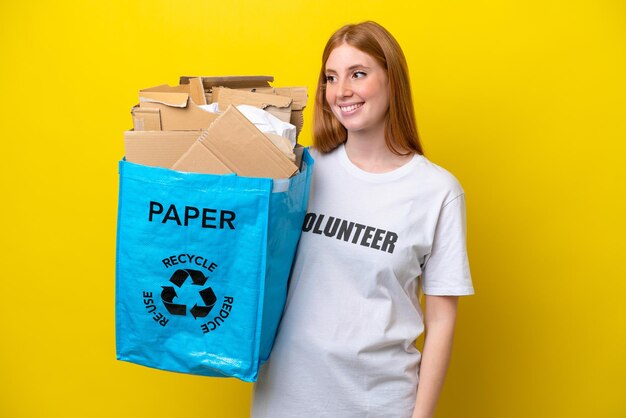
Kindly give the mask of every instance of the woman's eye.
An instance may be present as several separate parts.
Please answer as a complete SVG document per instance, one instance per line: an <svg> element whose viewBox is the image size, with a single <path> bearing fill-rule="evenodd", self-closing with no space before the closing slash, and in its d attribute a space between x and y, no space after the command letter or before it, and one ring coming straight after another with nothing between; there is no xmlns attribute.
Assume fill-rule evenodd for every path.
<svg viewBox="0 0 626 418"><path fill-rule="evenodd" d="M366 73L362 71L357 71L353 73L353 77L356 78L361 78L367 75L366 74Z"/></svg>
<svg viewBox="0 0 626 418"><path fill-rule="evenodd" d="M335 77L331 75L326 75L326 82L329 83L333 83L335 81Z"/></svg>

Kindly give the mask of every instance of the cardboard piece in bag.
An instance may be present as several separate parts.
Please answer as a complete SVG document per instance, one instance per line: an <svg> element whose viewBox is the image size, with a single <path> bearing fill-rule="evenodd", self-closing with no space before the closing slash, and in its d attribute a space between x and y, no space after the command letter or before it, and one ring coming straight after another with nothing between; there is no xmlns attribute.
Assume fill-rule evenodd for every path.
<svg viewBox="0 0 626 418"><path fill-rule="evenodd" d="M179 83L182 85L189 84L191 79L199 78L205 91L209 91L214 87L226 87L235 89L242 88L246 89L251 88L271 88L269 83L274 81L274 76L226 76L208 77L204 76L200 77L196 76L181 76Z"/></svg>
<svg viewBox="0 0 626 418"><path fill-rule="evenodd" d="M291 104L293 100L289 97L272 94L265 94L221 87L216 87L212 89L213 101L218 103L219 111L225 111L229 105L235 106L244 104L254 106L264 110L275 116L281 120L289 123L291 119Z"/></svg>
<svg viewBox="0 0 626 418"><path fill-rule="evenodd" d="M143 165L167 168L171 168L174 164L196 141L203 131L137 131L131 130L124 133L125 156L127 161Z"/></svg>
<svg viewBox="0 0 626 418"><path fill-rule="evenodd" d="M299 136L304 124L304 116L303 111L306 106L308 98L307 87L302 86L300 87L278 87L274 88L272 87L238 88L240 90L244 90L257 93L272 94L293 98L291 105L291 117L288 122L296 127L296 136Z"/></svg>
<svg viewBox="0 0 626 418"><path fill-rule="evenodd" d="M206 129L219 115L202 110L198 105L207 104L201 79L192 79L189 84L176 86L162 85L145 89L139 91L140 104L132 109L134 130L161 130L165 131L182 130L195 130Z"/></svg>
<svg viewBox="0 0 626 418"><path fill-rule="evenodd" d="M141 108L137 104L131 111L133 122L133 127L134 131L162 131L160 111L158 108Z"/></svg>
<svg viewBox="0 0 626 418"><path fill-rule="evenodd" d="M176 170L213 174L218 174L211 171L218 161L222 163L232 172L241 176L271 178L288 178L297 173L298 167L291 161L259 130L239 111L233 106L229 106L227 110L203 133L189 150L173 165Z"/></svg>
<svg viewBox="0 0 626 418"><path fill-rule="evenodd" d="M298 137L304 124L304 116L303 111L306 106L308 98L307 87L279 87L281 88L274 88L275 94L289 97L293 99L291 107L291 118L289 122L296 127L296 134Z"/></svg>
<svg viewBox="0 0 626 418"><path fill-rule="evenodd" d="M179 171L188 172L207 174L231 174L235 172L227 166L207 147L199 141L197 139L186 152L173 164L172 169Z"/></svg>
<svg viewBox="0 0 626 418"><path fill-rule="evenodd" d="M297 143L293 150L296 159L295 163L298 168L299 172L303 171L302 170L302 166L303 154L305 149L302 145Z"/></svg>
<svg viewBox="0 0 626 418"><path fill-rule="evenodd" d="M296 157L293 151L293 146L291 140L280 135L268 132L263 132L264 135L291 161L295 163Z"/></svg>
<svg viewBox="0 0 626 418"><path fill-rule="evenodd" d="M260 91L273 94L273 89L269 83L274 81L274 76L225 76L201 77L181 76L179 82L181 85L185 84L189 84L192 79L200 79L204 90L207 103L212 103L216 100L213 99L212 90L215 87L225 87L235 89L242 89L248 91Z"/></svg>

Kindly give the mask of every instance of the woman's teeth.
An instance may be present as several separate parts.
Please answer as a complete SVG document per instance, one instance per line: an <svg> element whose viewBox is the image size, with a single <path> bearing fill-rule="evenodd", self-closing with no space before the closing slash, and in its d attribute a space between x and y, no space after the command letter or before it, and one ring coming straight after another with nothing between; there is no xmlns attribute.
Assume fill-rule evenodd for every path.
<svg viewBox="0 0 626 418"><path fill-rule="evenodd" d="M358 103L360 104L355 104L348 106L339 106L342 111L345 112L349 112L354 110L362 106L362 103Z"/></svg>

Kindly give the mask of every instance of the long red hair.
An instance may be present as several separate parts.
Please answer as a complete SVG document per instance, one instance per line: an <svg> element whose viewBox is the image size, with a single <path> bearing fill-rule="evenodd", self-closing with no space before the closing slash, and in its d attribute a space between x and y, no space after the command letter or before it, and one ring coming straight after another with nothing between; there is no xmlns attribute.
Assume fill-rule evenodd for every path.
<svg viewBox="0 0 626 418"><path fill-rule="evenodd" d="M395 155L406 155L412 153L423 154L417 130L412 99L406 59L399 44L395 39L384 27L373 21L368 21L360 23L343 26L332 35L326 44L322 57L322 66L319 76L314 107L313 128L314 147L324 154L331 151L347 140L347 131L336 118L332 112L326 100L325 94L326 82L326 63L332 51L344 43L356 48L374 58L386 71L389 82L390 100L385 126L385 141L387 146Z"/></svg>

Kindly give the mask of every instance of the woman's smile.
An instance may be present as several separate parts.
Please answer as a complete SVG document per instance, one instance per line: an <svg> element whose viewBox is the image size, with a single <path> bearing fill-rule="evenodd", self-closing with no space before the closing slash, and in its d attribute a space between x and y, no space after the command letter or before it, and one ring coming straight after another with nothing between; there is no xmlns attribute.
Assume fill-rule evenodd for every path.
<svg viewBox="0 0 626 418"><path fill-rule="evenodd" d="M364 103L355 103L357 104L339 105L338 105L340 109L346 116L349 115L354 114L356 110L360 108L363 104Z"/></svg>

